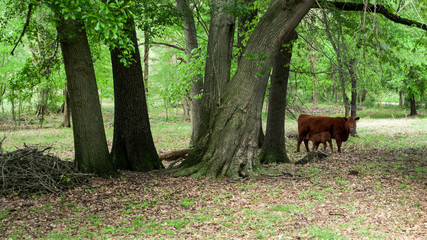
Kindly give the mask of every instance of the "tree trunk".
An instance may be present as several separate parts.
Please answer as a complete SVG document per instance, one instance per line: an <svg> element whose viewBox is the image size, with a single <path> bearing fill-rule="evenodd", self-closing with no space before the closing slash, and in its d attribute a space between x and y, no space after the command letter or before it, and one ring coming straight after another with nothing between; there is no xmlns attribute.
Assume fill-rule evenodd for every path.
<svg viewBox="0 0 427 240"><path fill-rule="evenodd" d="M403 91L399 91L399 106L402 108L404 108L404 92Z"/></svg>
<svg viewBox="0 0 427 240"><path fill-rule="evenodd" d="M294 30L285 40L282 46L278 49L273 61L273 72L271 78L269 97L268 113L265 139L259 159L261 163L277 163L290 162L285 150L285 132L284 127L286 107L286 103L287 87L289 75L289 71L292 54L292 41L298 37L297 33Z"/></svg>
<svg viewBox="0 0 427 240"><path fill-rule="evenodd" d="M348 117L350 114L350 106L349 99L346 94L345 83L344 77L342 78L340 78L341 85L341 89L343 97L343 101L345 109L345 117Z"/></svg>
<svg viewBox="0 0 427 240"><path fill-rule="evenodd" d="M259 165L257 140L259 132L259 123L267 82L264 76L270 72L271 58L277 51L286 37L291 33L308 11L314 2L314 0L297 1L288 3L283 10L281 0L273 0L267 11L260 20L248 41L244 55L233 78L228 85L226 90L221 99L221 103L215 110L207 132L196 144L189 156L181 165L181 170L175 175L187 175L192 174L196 176L205 175L209 177L227 176L234 177L247 177L253 174L254 169Z"/></svg>
<svg viewBox="0 0 427 240"><path fill-rule="evenodd" d="M188 121L189 120L191 120L191 116L190 115L191 109L190 104L191 106L191 99L187 96L189 95L182 95L182 103L183 109L184 119Z"/></svg>
<svg viewBox="0 0 427 240"><path fill-rule="evenodd" d="M318 80L317 78L315 65L316 57L313 49L311 49L311 53L309 53L309 60L311 64L311 72L313 76L314 91L313 92L313 107L318 107L318 99L319 101L318 92Z"/></svg>
<svg viewBox="0 0 427 240"><path fill-rule="evenodd" d="M364 103L366 99L367 93L367 91L364 86L361 91L361 103Z"/></svg>
<svg viewBox="0 0 427 240"><path fill-rule="evenodd" d="M336 54L338 73L342 93L343 101L345 109L345 116L348 117L350 112L350 105L349 100L346 94L345 74L344 69L343 70L344 64L343 57L341 53L340 42L340 37L342 37L341 30L337 31L338 35L338 39L334 40L328 23L325 11L322 12L323 16L323 22L325 25L325 30L327 35Z"/></svg>
<svg viewBox="0 0 427 240"><path fill-rule="evenodd" d="M348 66L348 70L350 75L351 87L351 117L356 117L357 111L357 79L355 71L355 65L354 67L355 61L355 59L350 59L349 62Z"/></svg>
<svg viewBox="0 0 427 240"><path fill-rule="evenodd" d="M181 9L182 16L184 29L184 34L186 43L186 47L185 51L187 55L191 56L194 49L198 49L197 32L195 25L194 18L192 11L189 6L189 0L176 0L178 8ZM195 143L199 136L201 121L201 101L199 97L201 93L203 86L203 80L201 75L198 74L191 78L192 83L191 96L191 120L192 124L191 143ZM193 59L190 56L190 64Z"/></svg>
<svg viewBox="0 0 427 240"><path fill-rule="evenodd" d="M230 80L231 63L232 53L232 48L234 36L235 17L228 15L228 5L234 2L231 0L213 0L211 10L212 10L210 22L208 46L207 47L207 55L205 71L204 83L202 100L200 133L202 137L207 131L214 118L213 111L214 113L215 108L221 104L221 100L224 94L226 86Z"/></svg>
<svg viewBox="0 0 427 240"><path fill-rule="evenodd" d="M258 12L257 10L251 10L247 11L238 18L237 42L238 56L238 62L240 62L241 58L243 55L245 47L244 42L247 32L250 30L249 25L255 18L257 16ZM245 0L240 4L244 4L246 8L247 7L255 1L253 0Z"/></svg>
<svg viewBox="0 0 427 240"><path fill-rule="evenodd" d="M71 127L71 121L70 123L71 114L69 102L69 95L68 90L65 86L64 92L63 90L64 99L63 120L61 126L62 127L67 127L67 128Z"/></svg>
<svg viewBox="0 0 427 240"><path fill-rule="evenodd" d="M336 103L337 104L339 103L338 90L337 91L336 75L335 73L332 73L333 83L333 96L334 100Z"/></svg>
<svg viewBox="0 0 427 240"><path fill-rule="evenodd" d="M409 96L410 108L410 115L408 116L415 116L417 115L416 104L415 97L413 93L412 92Z"/></svg>
<svg viewBox="0 0 427 240"><path fill-rule="evenodd" d="M95 173L101 176L109 176L115 173L108 150L99 100L97 87L90 49L83 24L79 22L71 20L65 20L61 15L61 19L57 28L62 51L67 79L67 85L70 96L70 104L73 111L72 117L75 152L75 160L80 171L91 173Z"/></svg>
<svg viewBox="0 0 427 240"><path fill-rule="evenodd" d="M36 112L37 116L41 116L42 119L47 112L47 108L48 98L49 90L47 89L42 89L40 93L39 100Z"/></svg>
<svg viewBox="0 0 427 240"><path fill-rule="evenodd" d="M10 99L11 103L11 106L12 118L14 122L15 128L17 125L17 121L15 109L15 101L14 92L12 89L12 95Z"/></svg>
<svg viewBox="0 0 427 240"><path fill-rule="evenodd" d="M126 24L126 28L125 32L132 40L135 51L132 56L132 64L126 67L120 60L121 50L116 48L111 51L111 57L113 73L114 87L114 100L115 104L113 145L111 153L113 160L114 166L119 169L124 169L138 171L147 171L164 168L158 157L152 137L148 114L140 55L138 47L134 22L133 18L129 18Z"/></svg>
<svg viewBox="0 0 427 240"><path fill-rule="evenodd" d="M148 92L148 87L149 69L149 53L150 49L149 44L149 38L146 34L145 38L144 51L144 60L143 58L144 64L144 81L145 91ZM139 49L138 50L139 52Z"/></svg>
<svg viewBox="0 0 427 240"><path fill-rule="evenodd" d="M48 89L44 89L40 91L39 102L38 104L36 113L39 118L40 128L42 128L43 127L44 117L48 110L48 105L47 107L48 101L48 97L49 91Z"/></svg>
<svg viewBox="0 0 427 240"><path fill-rule="evenodd" d="M249 10L249 4L253 4L254 0L244 0L241 4L246 5L243 7L246 7L248 11L246 11L238 18L237 39L237 49L238 60L239 64L243 55L245 50L245 46L244 42L246 37L245 35L247 34L250 29L249 24L254 21L254 20L258 13L258 11L253 9ZM265 139L264 133L262 127L262 116L261 116L259 137L258 138L258 146L261 148L264 142L264 137ZM267 78L269 77L268 75Z"/></svg>

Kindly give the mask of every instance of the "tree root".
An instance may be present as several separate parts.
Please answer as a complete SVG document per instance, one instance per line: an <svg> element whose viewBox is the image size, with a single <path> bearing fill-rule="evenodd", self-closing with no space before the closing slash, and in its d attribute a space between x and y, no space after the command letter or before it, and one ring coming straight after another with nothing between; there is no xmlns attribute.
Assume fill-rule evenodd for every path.
<svg viewBox="0 0 427 240"><path fill-rule="evenodd" d="M308 154L296 162L294 163L297 164L306 164L309 162L317 160L321 160L326 157L330 156L331 155L321 150L315 150L308 153Z"/></svg>

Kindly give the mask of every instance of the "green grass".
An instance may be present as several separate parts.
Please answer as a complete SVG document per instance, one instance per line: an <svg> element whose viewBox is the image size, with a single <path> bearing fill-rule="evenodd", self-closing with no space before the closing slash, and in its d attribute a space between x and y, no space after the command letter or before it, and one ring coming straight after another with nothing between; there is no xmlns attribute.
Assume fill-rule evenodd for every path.
<svg viewBox="0 0 427 240"><path fill-rule="evenodd" d="M391 118L391 119L398 118L403 118L407 117L409 113L408 110L403 109L396 107L392 107L388 108L371 108L357 111L357 116L361 117L362 118L369 118L376 119ZM424 112L420 112L417 118L426 118L427 116Z"/></svg>
<svg viewBox="0 0 427 240"><path fill-rule="evenodd" d="M310 227L312 228L308 228L307 230L310 236L315 238L322 239L346 239L333 230L327 227Z"/></svg>

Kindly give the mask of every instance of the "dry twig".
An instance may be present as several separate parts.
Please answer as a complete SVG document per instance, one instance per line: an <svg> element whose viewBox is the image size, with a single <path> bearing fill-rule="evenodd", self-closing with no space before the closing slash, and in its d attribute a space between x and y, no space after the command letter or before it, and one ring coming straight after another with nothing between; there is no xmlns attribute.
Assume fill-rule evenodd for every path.
<svg viewBox="0 0 427 240"><path fill-rule="evenodd" d="M72 162L62 160L55 156L43 153L51 148L40 150L34 147L25 146L25 148L6 153L0 155L0 174L1 172L0 184L2 187L0 191L0 195L5 195L13 193L21 196L25 196L38 193L51 192L59 192L88 182L90 174L86 174L80 173Z"/></svg>

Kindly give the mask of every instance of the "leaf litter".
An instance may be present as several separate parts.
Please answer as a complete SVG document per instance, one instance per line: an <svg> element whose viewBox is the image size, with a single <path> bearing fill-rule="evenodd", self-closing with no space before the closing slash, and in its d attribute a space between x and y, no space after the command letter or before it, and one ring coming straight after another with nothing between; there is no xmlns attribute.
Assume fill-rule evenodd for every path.
<svg viewBox="0 0 427 240"><path fill-rule="evenodd" d="M427 219L426 187L427 180L426 149L387 149L347 146L343 153L330 155L326 160L311 162L305 165L283 164L265 166L264 173L253 179L241 180L220 179L214 180L186 177L175 178L168 171L156 171L145 173L123 171L118 179L103 179L91 176L90 182L62 192L45 194L24 199L12 194L0 198L0 238L54 238L60 236L67 238L160 239L202 239L206 238L249 239L263 238L272 239L309 239L340 238L349 239L372 238L401 239L425 239ZM289 152L291 159L298 159L305 154Z"/></svg>

